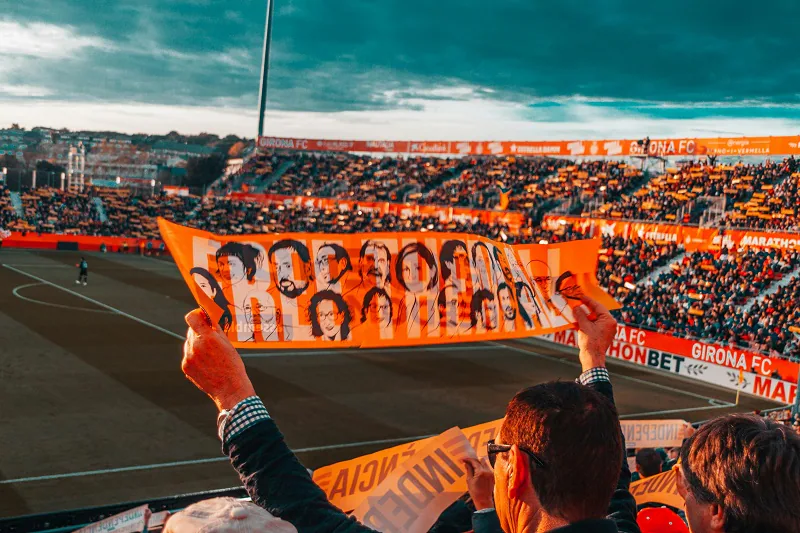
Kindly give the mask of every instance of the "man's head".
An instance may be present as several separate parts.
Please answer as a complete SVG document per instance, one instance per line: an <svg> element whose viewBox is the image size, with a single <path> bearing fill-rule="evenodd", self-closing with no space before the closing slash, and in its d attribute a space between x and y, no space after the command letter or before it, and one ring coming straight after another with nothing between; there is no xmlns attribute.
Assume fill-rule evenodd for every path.
<svg viewBox="0 0 800 533"><path fill-rule="evenodd" d="M341 295L329 290L325 290L317 293L311 298L309 312L312 329L312 333L315 337L332 339L341 333L340 339L345 340L349 338L351 317L350 311Z"/></svg>
<svg viewBox="0 0 800 533"><path fill-rule="evenodd" d="M255 531L277 533L297 533L297 529L289 523L275 517L262 508L251 502L243 502L230 497L223 497L200 501L190 505L183 510L169 517L163 529L163 533L195 533L199 531L210 533L243 533Z"/></svg>
<svg viewBox="0 0 800 533"><path fill-rule="evenodd" d="M683 444L680 455L681 463L678 467L678 491L684 498L690 529L693 533L747 533L751 532L794 533L800 529L800 456L800 437L790 428L759 416L738 414L721 417L705 424Z"/></svg>
<svg viewBox="0 0 800 533"><path fill-rule="evenodd" d="M564 271L557 279L555 283L555 289L556 293L561 295L568 300L580 301L583 293L576 276L569 271Z"/></svg>
<svg viewBox="0 0 800 533"><path fill-rule="evenodd" d="M352 270L350 258L345 248L335 243L326 243L320 247L317 251L315 262L317 279L328 285L336 283L348 272Z"/></svg>
<svg viewBox="0 0 800 533"><path fill-rule="evenodd" d="M397 261L395 265L395 273L399 282L407 292L418 294L425 291L429 291L438 286L438 267L433 253L419 241L407 245L399 252Z"/></svg>
<svg viewBox="0 0 800 533"><path fill-rule="evenodd" d="M508 284L503 282L498 285L497 292L500 308L502 309L503 315L506 321L515 321L517 313L514 296L512 291Z"/></svg>
<svg viewBox="0 0 800 533"><path fill-rule="evenodd" d="M368 240L362 246L360 250L359 269L359 274L363 282L371 286L376 286L383 289L391 279L390 270L391 254L388 248L384 243L372 240Z"/></svg>
<svg viewBox="0 0 800 533"><path fill-rule="evenodd" d="M288 298L296 298L305 292L310 282L314 279L311 271L309 250L304 244L297 240L286 239L275 242L269 249L268 254L270 262L273 266L277 289Z"/></svg>
<svg viewBox="0 0 800 533"><path fill-rule="evenodd" d="M621 467L623 448L617 413L611 401L596 391L573 382L549 382L522 390L509 402L497 443L511 445L511 450L497 455L494 470L495 482L494 501L503 531L516 531L521 516L536 516L540 521L543 514L568 523L605 517L611 497L616 487ZM534 453L545 463L544 467L538 466L522 448Z"/></svg>
<svg viewBox="0 0 800 533"><path fill-rule="evenodd" d="M533 281L535 282L546 299L551 298L551 291L550 287L552 279L549 267L545 262L538 260L532 260L528 265L528 271Z"/></svg>
<svg viewBox="0 0 800 533"><path fill-rule="evenodd" d="M254 333L261 333L262 339L266 340L276 332L281 321L281 314L280 310L270 303L260 301L259 295L255 295L246 297L244 305L244 313L246 322L250 331Z"/></svg>
<svg viewBox="0 0 800 533"><path fill-rule="evenodd" d="M636 471L640 474L641 478L647 478L661 473L662 468L662 459L659 453L654 448L642 448L636 452L635 460L636 462Z"/></svg>
<svg viewBox="0 0 800 533"><path fill-rule="evenodd" d="M472 327L479 326L488 330L493 330L497 328L498 320L497 306L494 295L488 289L480 289L474 293L472 301L470 315Z"/></svg>
<svg viewBox="0 0 800 533"><path fill-rule="evenodd" d="M443 279L447 281L451 279L451 276L459 280L467 277L469 272L469 261L466 244L460 240L450 240L443 243L440 250L440 261Z"/></svg>

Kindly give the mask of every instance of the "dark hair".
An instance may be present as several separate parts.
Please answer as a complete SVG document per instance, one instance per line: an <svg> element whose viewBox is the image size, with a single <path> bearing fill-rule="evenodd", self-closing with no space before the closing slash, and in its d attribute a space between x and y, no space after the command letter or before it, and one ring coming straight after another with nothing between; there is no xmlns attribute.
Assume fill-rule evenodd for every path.
<svg viewBox="0 0 800 533"><path fill-rule="evenodd" d="M733 414L715 419L701 426L697 432L684 442L680 455L681 466L688 490L700 503L717 503L723 508L725 533L774 532L795 532L800 522L800 507L796 504L800 498L800 436L789 427L756 415Z"/></svg>
<svg viewBox="0 0 800 533"><path fill-rule="evenodd" d="M226 333L232 324L232 315L229 309L230 304L227 300L221 287L217 281L206 269L199 267L195 267L190 270L190 275L198 274L206 279L214 292L213 300L223 311L218 323L218 324Z"/></svg>
<svg viewBox="0 0 800 533"><path fill-rule="evenodd" d="M658 452L652 448L642 448L636 452L635 461L641 472L642 477L650 477L661 473L662 465L663 460Z"/></svg>
<svg viewBox="0 0 800 533"><path fill-rule="evenodd" d="M472 245L471 250L471 255L473 264L477 263L476 262L477 250L478 247L483 247L486 251L489 257L490 265L488 265L489 268L493 268L494 261L492 253L486 244L481 241L477 241Z"/></svg>
<svg viewBox="0 0 800 533"><path fill-rule="evenodd" d="M366 240L362 246L359 253L359 260L361 264L366 255L367 248L372 247L379 249L386 253L387 258L387 262L390 266L392 258L392 255L388 247L383 243L378 241L370 240ZM387 271L387 282L391 282L391 270L390 267ZM359 276L362 276L361 270L359 268Z"/></svg>
<svg viewBox="0 0 800 533"><path fill-rule="evenodd" d="M508 290L510 296L513 302L514 300L515 302L515 297L514 292L506 282L502 282L497 286L496 293L499 301L501 289L502 290Z"/></svg>
<svg viewBox="0 0 800 533"><path fill-rule="evenodd" d="M556 279L555 286L555 290L556 292L560 292L562 283L574 275L571 271L568 270L564 272Z"/></svg>
<svg viewBox="0 0 800 533"><path fill-rule="evenodd" d="M487 289L480 289L474 292L471 303L470 316L471 323L473 327L477 325L477 313L483 313L482 305L484 301L492 301L495 299L493 294Z"/></svg>
<svg viewBox="0 0 800 533"><path fill-rule="evenodd" d="M425 290L430 290L438 285L438 268L435 257L431 251L426 246L419 242L413 242L403 247L399 253L395 265L395 271L398 281L408 293L409 290L402 275L402 263L404 258L413 253L416 253L425 260L428 266L433 272L427 285Z"/></svg>
<svg viewBox="0 0 800 533"><path fill-rule="evenodd" d="M391 299L388 294L383 288L373 287L366 292L362 303L361 314L361 321L363 324L366 320L366 313L369 306L373 299L377 297L384 297L389 303L389 307L390 313L389 318L390 324L393 318L393 308Z"/></svg>
<svg viewBox="0 0 800 533"><path fill-rule="evenodd" d="M439 257L441 266L442 275L443 279L449 279L452 273L450 269L447 265L448 262L453 262L456 249L460 247L463 248L466 254L467 247L463 240L448 240L441 245Z"/></svg>
<svg viewBox="0 0 800 533"><path fill-rule="evenodd" d="M309 308L309 317L311 322L312 334L315 338L324 336L317 315L318 306L322 301L327 300L333 301L339 312L344 314L344 319L341 328L341 335L342 341L350 337L350 324L352 317L350 310L343 298L340 294L330 290L324 290L318 292L311 297Z"/></svg>
<svg viewBox="0 0 800 533"><path fill-rule="evenodd" d="M263 256L260 250L249 244L244 244L236 242L228 242L219 248L215 253L217 264L222 256L234 256L241 260L244 266L247 280L252 281L256 273L256 270L261 267L263 260ZM217 271L219 274L219 266Z"/></svg>
<svg viewBox="0 0 800 533"><path fill-rule="evenodd" d="M344 259L346 263L344 269L339 274L336 279L332 279L330 283L335 283L346 273L352 270L351 260L347 251L345 248L338 244L332 243L325 243L317 249L317 255L321 249L325 247L331 248L334 252L335 260L338 262Z"/></svg>
<svg viewBox="0 0 800 533"><path fill-rule="evenodd" d="M619 478L623 457L623 447L618 415L612 402L600 393L586 386L567 381L546 383L527 388L517 393L508 405L500 433L503 443L524 447L538 454L546 464L546 468L531 467L530 481L542 508L546 513L573 523L581 520L604 518Z"/></svg>
<svg viewBox="0 0 800 533"><path fill-rule="evenodd" d="M537 317L541 310L536 302L535 295L532 288L526 283L520 281L515 283L517 299L518 303L522 301L522 293L523 289L527 289L530 292L531 300L537 310ZM533 327L533 322L532 317L528 315L523 305L520 303L518 306L518 310L524 321L528 327Z"/></svg>

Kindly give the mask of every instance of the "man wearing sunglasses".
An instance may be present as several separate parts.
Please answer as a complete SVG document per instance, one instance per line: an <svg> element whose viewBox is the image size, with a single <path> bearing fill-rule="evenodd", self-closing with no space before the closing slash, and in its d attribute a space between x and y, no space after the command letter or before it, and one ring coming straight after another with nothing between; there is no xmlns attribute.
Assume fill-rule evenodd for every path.
<svg viewBox="0 0 800 533"><path fill-rule="evenodd" d="M544 383L520 391L509 404L498 438L487 444L488 461L466 460L470 493L477 510L472 517L475 533L523 532L602 533L640 533L636 521L636 503L628 490L631 475L624 457L624 445L613 400L613 392L605 366L605 354L616 332L616 323L602 305L585 298L583 302L597 318L590 321L584 307L576 308L575 315L579 325L580 362L584 371L577 383L565 382Z"/></svg>
<svg viewBox="0 0 800 533"><path fill-rule="evenodd" d="M588 309L575 308L579 327L580 360L585 371L580 378L581 384L566 382L548 383L520 391L510 403L498 438L487 450L494 466L494 505L498 514L486 513L508 533L557 531L561 533L608 532L640 533L635 521L636 504L627 490L631 477L623 457L624 447L604 358L616 332L616 323L602 304L583 298ZM360 533L373 531L332 505L285 443L282 435L255 392L238 353L202 310L195 310L185 317L189 327L181 368L190 380L211 397L219 409L218 430L224 449L254 502L293 524L301 533ZM487 531L478 514L476 532ZM615 520L605 519L608 511Z"/></svg>

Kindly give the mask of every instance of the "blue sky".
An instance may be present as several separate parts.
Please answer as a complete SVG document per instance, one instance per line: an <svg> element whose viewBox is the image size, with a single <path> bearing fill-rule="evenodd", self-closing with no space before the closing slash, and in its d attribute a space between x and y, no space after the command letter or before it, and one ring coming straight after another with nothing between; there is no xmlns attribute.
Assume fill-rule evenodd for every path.
<svg viewBox="0 0 800 533"><path fill-rule="evenodd" d="M637 137L643 135L724 135L797 133L800 128L800 63L794 59L799 49L800 3L790 0L770 0L754 10L752 2L695 0L648 2L620 0L495 0L491 2L472 0L276 0L268 134L349 138L493 138L516 139ZM6 5L0 19L0 123L157 132L170 131L254 134L265 1L175 0L27 0Z"/></svg>

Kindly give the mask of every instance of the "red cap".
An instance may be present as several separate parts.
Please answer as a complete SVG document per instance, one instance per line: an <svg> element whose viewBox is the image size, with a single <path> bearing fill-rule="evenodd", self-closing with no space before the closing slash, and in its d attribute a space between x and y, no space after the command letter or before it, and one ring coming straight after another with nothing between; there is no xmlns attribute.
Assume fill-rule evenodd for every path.
<svg viewBox="0 0 800 533"><path fill-rule="evenodd" d="M659 508L646 508L639 512L637 517L637 521L642 533L689 533L688 527L676 513L665 507Z"/></svg>

